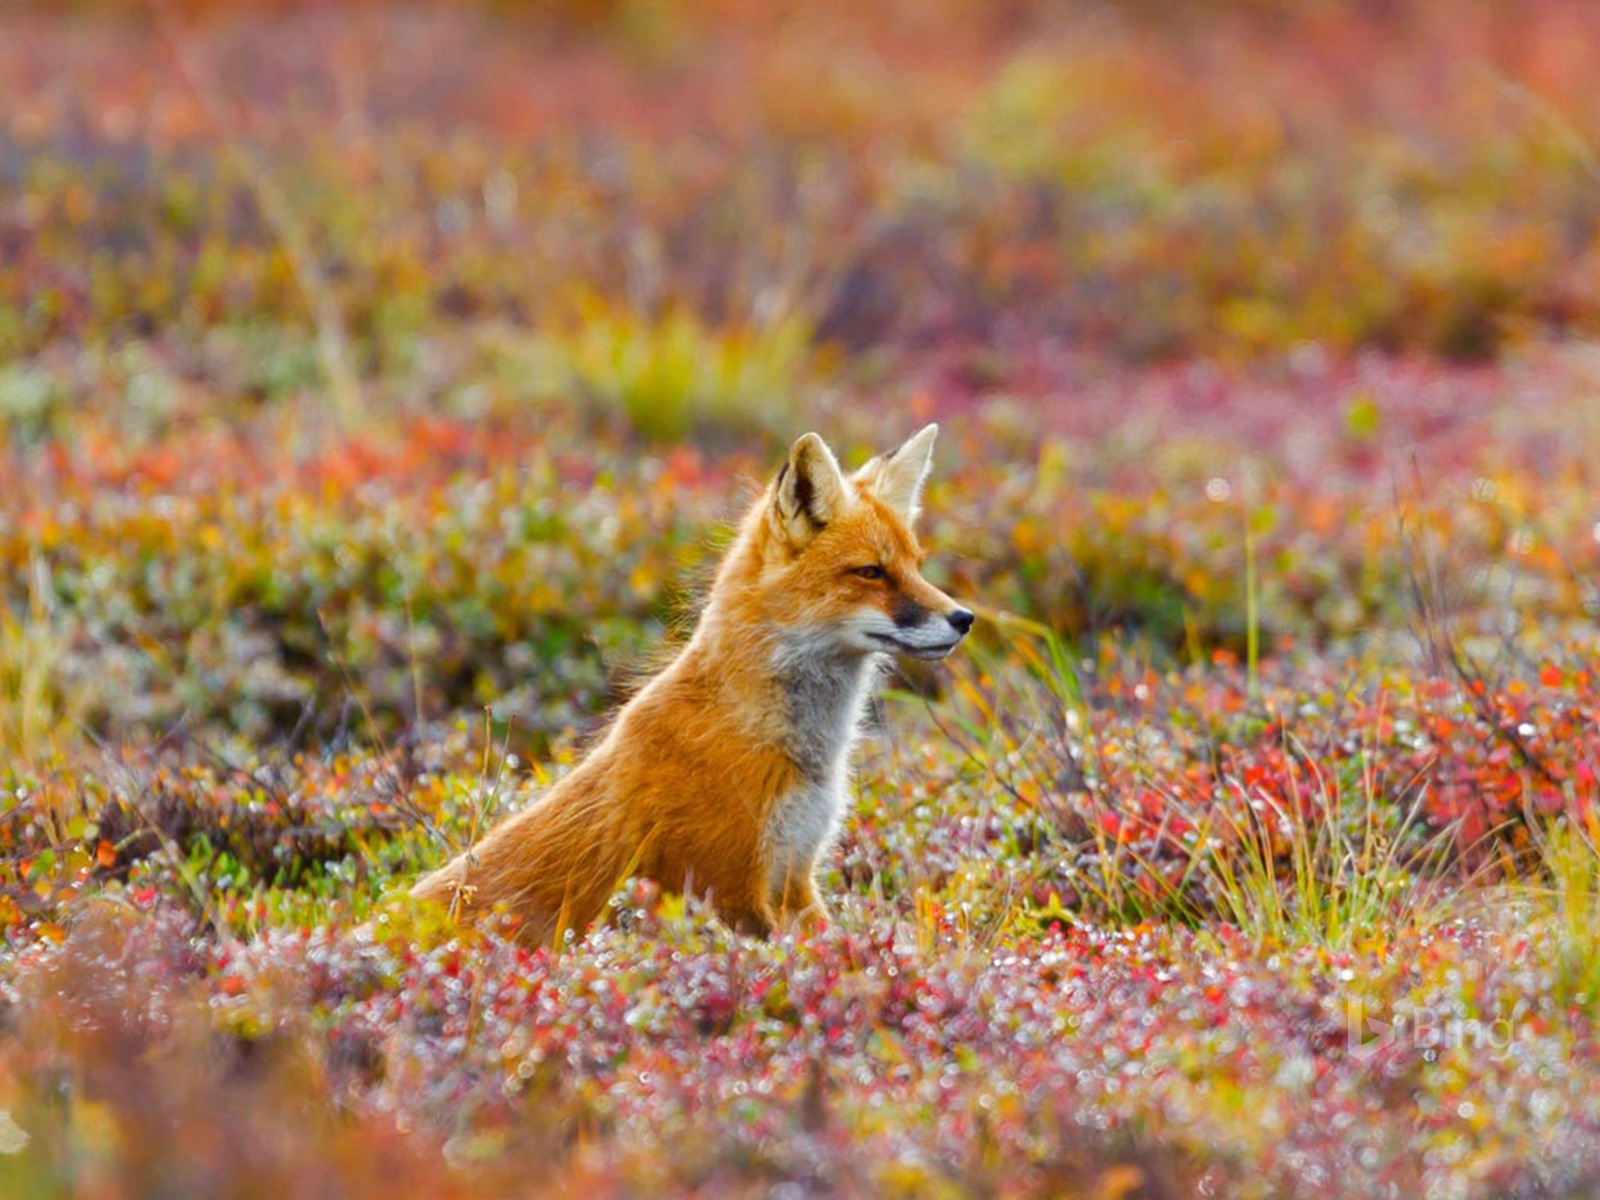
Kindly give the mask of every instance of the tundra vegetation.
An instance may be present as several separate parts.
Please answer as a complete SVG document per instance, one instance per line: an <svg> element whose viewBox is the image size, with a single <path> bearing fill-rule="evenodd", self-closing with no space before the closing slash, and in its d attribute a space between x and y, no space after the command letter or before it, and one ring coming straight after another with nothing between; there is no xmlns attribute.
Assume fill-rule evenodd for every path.
<svg viewBox="0 0 1600 1200"><path fill-rule="evenodd" d="M1600 635L1600 10L1583 0L1046 4L935 0L427 5L23 0L0 15L0 1193L69 1196L420 1195L1589 1196L1600 1183ZM937 419L944 429L922 523L934 581L981 613L968 645L942 665L892 675L859 758L856 807L822 876L835 924L757 943L643 881L620 888L611 920L548 951L457 928L392 897L561 774L686 614L751 490L804 428L858 453Z"/></svg>

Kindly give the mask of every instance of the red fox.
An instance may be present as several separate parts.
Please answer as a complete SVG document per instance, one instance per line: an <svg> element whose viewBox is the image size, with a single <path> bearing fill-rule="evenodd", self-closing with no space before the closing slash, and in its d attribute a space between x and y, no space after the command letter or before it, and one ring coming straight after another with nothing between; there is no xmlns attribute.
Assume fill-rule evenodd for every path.
<svg viewBox="0 0 1600 1200"><path fill-rule="evenodd" d="M847 798L849 762L872 679L887 653L934 660L950 653L970 630L975 616L920 575L924 553L912 532L938 429L930 424L894 451L874 458L847 478L824 440L810 432L795 441L787 460L747 515L719 568L698 625L675 659L620 709L606 734L573 771L526 809L499 823L475 846L415 884L411 896L444 902L467 921L497 911L520 919L519 936L537 944L595 920L624 876L651 878L669 890L703 896L730 927L765 938L781 921L824 925L829 912L817 893L816 864L836 834Z"/></svg>

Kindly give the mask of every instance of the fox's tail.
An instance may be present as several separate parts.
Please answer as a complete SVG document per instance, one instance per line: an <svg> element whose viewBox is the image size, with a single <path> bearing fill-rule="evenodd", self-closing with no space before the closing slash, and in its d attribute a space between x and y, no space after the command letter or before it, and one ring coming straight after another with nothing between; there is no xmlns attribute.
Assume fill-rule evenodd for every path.
<svg viewBox="0 0 1600 1200"><path fill-rule="evenodd" d="M600 915L617 884L638 864L638 849L600 817L593 804L558 790L495 828L477 844L418 881L411 890L411 897L445 904L456 918L472 923L497 913L518 922L518 936L531 943L545 943L569 928L581 929Z"/></svg>

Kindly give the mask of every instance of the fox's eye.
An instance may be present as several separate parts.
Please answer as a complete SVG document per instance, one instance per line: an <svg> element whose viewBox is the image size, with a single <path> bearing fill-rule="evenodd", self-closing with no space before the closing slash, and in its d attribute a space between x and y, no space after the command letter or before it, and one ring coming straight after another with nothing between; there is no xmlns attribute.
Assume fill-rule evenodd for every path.
<svg viewBox="0 0 1600 1200"><path fill-rule="evenodd" d="M886 577L886 573L882 565L870 565L851 568L850 573L864 580L881 580Z"/></svg>

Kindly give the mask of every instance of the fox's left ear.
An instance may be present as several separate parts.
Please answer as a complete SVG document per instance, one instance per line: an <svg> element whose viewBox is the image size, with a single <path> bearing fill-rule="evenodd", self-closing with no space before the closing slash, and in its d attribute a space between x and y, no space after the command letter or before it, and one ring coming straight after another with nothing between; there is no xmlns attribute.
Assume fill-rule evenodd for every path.
<svg viewBox="0 0 1600 1200"><path fill-rule="evenodd" d="M802 549L850 503L846 482L834 454L816 433L807 433L797 440L772 486L769 514L776 531L796 550Z"/></svg>
<svg viewBox="0 0 1600 1200"><path fill-rule="evenodd" d="M934 443L938 432L938 424L929 424L890 453L873 458L856 472L854 479L858 487L870 491L897 513L909 525L915 522L919 514L922 489L930 470Z"/></svg>

